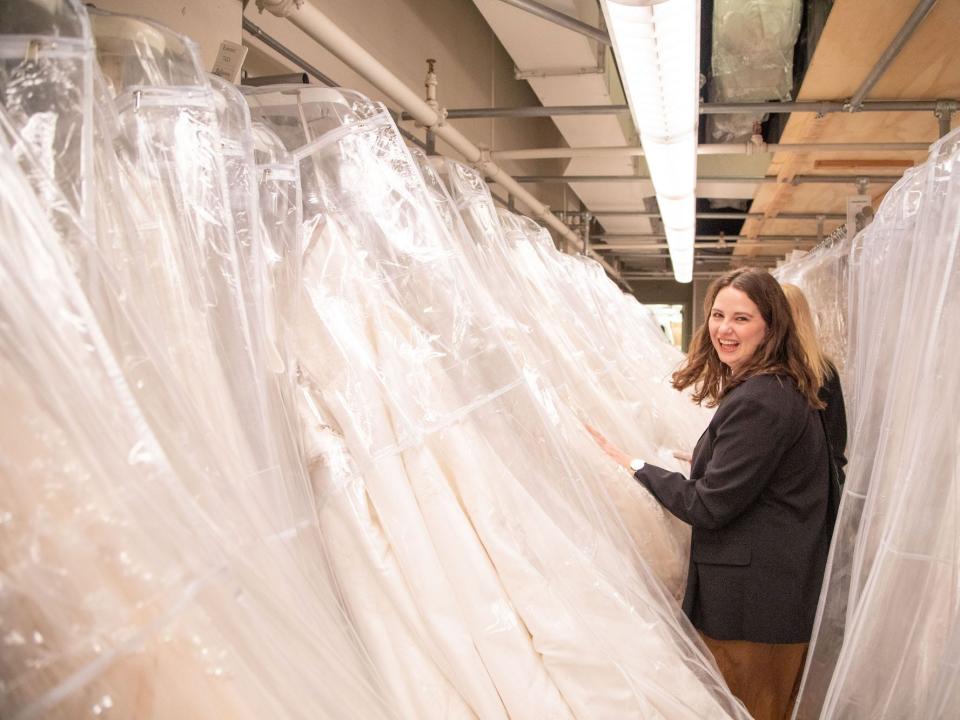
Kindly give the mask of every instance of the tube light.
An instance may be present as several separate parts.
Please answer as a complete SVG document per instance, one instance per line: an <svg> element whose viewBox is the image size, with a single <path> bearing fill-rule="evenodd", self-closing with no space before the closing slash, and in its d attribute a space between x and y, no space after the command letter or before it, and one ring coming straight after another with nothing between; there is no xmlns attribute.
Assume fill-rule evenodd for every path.
<svg viewBox="0 0 960 720"><path fill-rule="evenodd" d="M638 130L663 220L675 276L678 282L690 282L692 277L693 243L695 231L696 151L699 114L699 0L602 0L602 5L633 118Z"/></svg>

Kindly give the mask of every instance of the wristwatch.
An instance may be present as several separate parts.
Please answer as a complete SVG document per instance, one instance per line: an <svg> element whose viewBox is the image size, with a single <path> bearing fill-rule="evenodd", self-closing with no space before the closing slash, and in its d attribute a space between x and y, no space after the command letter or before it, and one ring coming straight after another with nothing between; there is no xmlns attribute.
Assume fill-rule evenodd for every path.
<svg viewBox="0 0 960 720"><path fill-rule="evenodd" d="M635 473L642 469L646 463L644 461L638 458L635 458L630 461L629 466L631 470Z"/></svg>

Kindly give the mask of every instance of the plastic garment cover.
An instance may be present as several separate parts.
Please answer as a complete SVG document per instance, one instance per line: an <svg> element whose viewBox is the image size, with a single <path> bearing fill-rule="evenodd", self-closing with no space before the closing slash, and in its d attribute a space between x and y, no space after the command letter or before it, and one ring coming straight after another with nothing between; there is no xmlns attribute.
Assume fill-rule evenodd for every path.
<svg viewBox="0 0 960 720"><path fill-rule="evenodd" d="M783 101L790 100L793 87L793 62L794 48L800 31L803 6L802 0L715 0L713 10L711 99L718 102ZM739 142L748 140L753 132L753 123L762 119L762 115L738 114L709 117L710 138L715 142Z"/></svg>
<svg viewBox="0 0 960 720"><path fill-rule="evenodd" d="M955 404L958 392L954 340L960 315L960 288L957 269L960 216L960 134L952 133L933 146L927 163L909 171L884 199L874 222L854 238L849 248L849 351L846 374L856 391L850 414L851 442L847 480L815 631L796 714L799 718L954 718L960 708L957 665L960 618L956 601L956 576L960 567L957 451L960 435Z"/></svg>
<svg viewBox="0 0 960 720"><path fill-rule="evenodd" d="M463 221L452 229L470 229L461 242L479 270L478 277L519 325L503 336L520 362L542 374L571 409L620 445L653 462L681 469L670 451L692 447L703 428L704 415L692 405L684 406L682 399L664 382L680 358L660 355L656 346L629 360L645 367L628 378L618 370L629 361L608 355L592 341L589 330L597 320L567 307L554 284L560 258L542 227L506 211L498 216L484 178L475 170L453 160L445 160L441 168L451 194L447 205L459 209ZM611 478L607 490L630 536L632 545L676 597L683 595L690 529L663 510L644 488L627 476L619 472ZM659 445L661 428L679 429L681 422L650 422L660 403L690 415L689 434L675 445ZM530 242L546 242L550 255L539 256ZM624 323L620 333L631 333L628 314L617 313ZM432 168L421 155L420 169L429 178ZM663 335L643 338L657 346L664 344ZM589 278L584 292L589 293L593 278ZM610 285L604 274L602 284Z"/></svg>
<svg viewBox="0 0 960 720"><path fill-rule="evenodd" d="M253 297L240 291L256 273L228 272L245 248L237 240L225 199L242 201L242 193L228 194L213 92L200 74L194 73L186 114L205 108L202 121L176 116L176 92L163 93L175 127L210 141L189 146L191 157L164 149L167 115L122 117L101 82L94 121L97 166L82 186L96 187L97 235L91 238L63 198L46 205L60 190L41 159L34 159L32 141L17 136L20 120L3 124L21 162L35 165L19 175L9 145L0 147L5 189L0 220L4 241L0 381L11 408L1 433L5 506L2 546L4 643L0 713L5 717L76 717L107 714L142 718L207 717L390 717L373 673L350 629L329 576L306 476L282 453L284 427L274 422L270 380L277 373L260 359L257 342L226 341L232 332L250 338L256 325L219 325L228 310L237 319ZM158 47L188 52L165 59L181 81L199 64L188 44L162 29L125 19L146 43L123 42L124 32L105 37L116 67L141 68L158 88L165 77L147 54ZM218 282L238 292L219 295L222 308L198 301L195 293ZM224 238L222 254L189 252L213 235ZM202 179L206 194L187 201L177 191L199 189L183 178ZM96 271L74 277L75 258ZM242 348L239 359L226 356L226 348Z"/></svg>
<svg viewBox="0 0 960 720"><path fill-rule="evenodd" d="M799 257L778 268L774 273L780 282L793 284L802 288L808 300L823 350L840 370L844 385L845 398L851 398L853 388L845 374L848 352L848 337L852 329L848 327L848 298L850 278L851 238L846 236L837 242L819 246L809 253L799 253Z"/></svg>
<svg viewBox="0 0 960 720"><path fill-rule="evenodd" d="M90 176L91 165L92 99L91 86L95 62L87 17L77 0L54 0L42 2L21 1L0 4L0 102L23 141L22 149L13 148L19 157L26 150L33 158L22 166L27 173L38 172L54 180L54 184L39 182L34 186L49 188L42 202L52 210L51 217L61 233L74 232L71 242L78 242L77 233L93 231L92 193L85 182ZM64 204L59 210L80 218L80 226L65 219L61 224L55 203Z"/></svg>
<svg viewBox="0 0 960 720"><path fill-rule="evenodd" d="M321 527L336 548L332 560L352 619L406 717L705 717L742 716L673 603L640 557L629 557L606 488L613 470L544 376L516 355L510 337L524 330L480 280L460 237L453 237L385 108L353 92L294 87L248 90L254 120L268 124L300 160L304 207L303 300L295 334L312 477L320 499Z"/></svg>

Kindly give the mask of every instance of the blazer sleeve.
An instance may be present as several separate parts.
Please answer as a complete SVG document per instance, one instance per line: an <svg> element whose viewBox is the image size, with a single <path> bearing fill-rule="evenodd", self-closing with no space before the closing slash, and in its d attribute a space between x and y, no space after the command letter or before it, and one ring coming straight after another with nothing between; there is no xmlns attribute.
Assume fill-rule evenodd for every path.
<svg viewBox="0 0 960 720"><path fill-rule="evenodd" d="M753 503L772 478L786 449L793 441L789 418L785 417L786 408L778 406L775 400L747 397L730 397L730 405L718 420L710 458L701 477L690 478L655 466L646 465L634 475L658 500L670 512L693 527L707 529L718 529L735 519Z"/></svg>

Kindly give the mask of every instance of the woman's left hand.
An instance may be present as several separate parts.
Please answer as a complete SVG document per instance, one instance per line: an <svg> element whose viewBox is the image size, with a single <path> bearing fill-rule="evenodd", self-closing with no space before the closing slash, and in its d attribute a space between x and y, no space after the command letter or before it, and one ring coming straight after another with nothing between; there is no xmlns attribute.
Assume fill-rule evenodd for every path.
<svg viewBox="0 0 960 720"><path fill-rule="evenodd" d="M614 445L604 436L599 431L584 422L585 427L600 447L617 463L628 470L631 470L630 463L632 458Z"/></svg>

